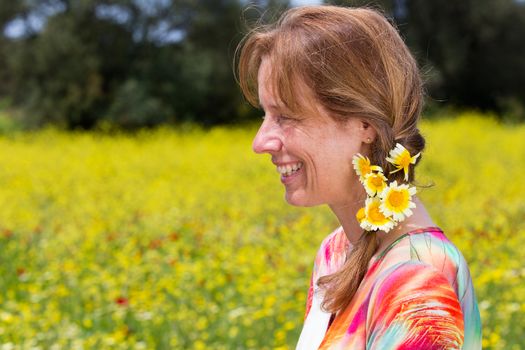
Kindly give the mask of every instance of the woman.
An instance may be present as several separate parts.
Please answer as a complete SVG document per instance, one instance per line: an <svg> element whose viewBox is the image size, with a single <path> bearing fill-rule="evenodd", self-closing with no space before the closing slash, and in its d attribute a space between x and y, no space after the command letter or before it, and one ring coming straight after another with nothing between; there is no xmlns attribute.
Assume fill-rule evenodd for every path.
<svg viewBox="0 0 525 350"><path fill-rule="evenodd" d="M414 168L421 158L425 142L417 127L422 105L422 85L416 63L397 32L382 15L375 10L326 6L296 8L286 12L276 24L251 31L241 45L239 64L239 81L244 94L253 105L262 107L266 115L252 144L255 152L269 154L281 177L289 204L300 206L328 205L342 224L324 240L316 257L309 291L304 324L296 349L479 349L481 338L480 319L469 270L461 254L431 219L413 186Z"/></svg>

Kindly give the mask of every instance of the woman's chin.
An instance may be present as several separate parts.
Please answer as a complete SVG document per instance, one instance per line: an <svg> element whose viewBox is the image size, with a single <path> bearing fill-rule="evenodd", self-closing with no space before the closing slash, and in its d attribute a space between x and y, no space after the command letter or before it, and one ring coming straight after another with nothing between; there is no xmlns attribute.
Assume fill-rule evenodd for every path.
<svg viewBox="0 0 525 350"><path fill-rule="evenodd" d="M309 207L314 206L320 204L318 203L314 203L310 200L309 200L305 194L298 191L286 191L285 198L288 204L299 207Z"/></svg>

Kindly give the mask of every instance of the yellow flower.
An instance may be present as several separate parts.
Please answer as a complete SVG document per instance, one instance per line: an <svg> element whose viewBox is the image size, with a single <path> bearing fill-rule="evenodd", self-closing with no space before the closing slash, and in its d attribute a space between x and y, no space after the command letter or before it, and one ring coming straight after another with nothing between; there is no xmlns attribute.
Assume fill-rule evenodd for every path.
<svg viewBox="0 0 525 350"><path fill-rule="evenodd" d="M366 191L369 196L374 196L382 192L386 187L386 183L387 179L382 172L375 172L377 173L372 172L372 173L367 174L364 178L363 184Z"/></svg>
<svg viewBox="0 0 525 350"><path fill-rule="evenodd" d="M408 170L410 164L415 164L417 158L421 155L419 153L412 157L409 152L405 147L398 143L397 142L395 148L390 151L389 156L385 159L389 162L395 165L397 169L391 172L394 173L398 171L404 170L404 175L405 181L408 181Z"/></svg>
<svg viewBox="0 0 525 350"><path fill-rule="evenodd" d="M356 218L359 223L360 223L366 218L365 207L363 207L359 209L356 215Z"/></svg>
<svg viewBox="0 0 525 350"><path fill-rule="evenodd" d="M382 173L382 168L378 166L370 164L370 160L366 157L365 157L358 153L358 154L354 155L352 163L353 163L355 171L360 176L360 180L363 181L365 176L373 171L381 171Z"/></svg>
<svg viewBox="0 0 525 350"><path fill-rule="evenodd" d="M380 197L369 197L365 203L365 211L366 217L360 223L360 225L363 229L371 231L376 230L381 230L387 232L395 226L395 222L388 216L381 212L380 208L381 202Z"/></svg>
<svg viewBox="0 0 525 350"><path fill-rule="evenodd" d="M416 188L408 186L407 184L397 185L397 181L394 181L380 193L381 203L380 210L387 216L392 216L394 220L399 221L405 220L403 219L412 215L411 208L415 208L417 206L412 201L412 196L416 194Z"/></svg>

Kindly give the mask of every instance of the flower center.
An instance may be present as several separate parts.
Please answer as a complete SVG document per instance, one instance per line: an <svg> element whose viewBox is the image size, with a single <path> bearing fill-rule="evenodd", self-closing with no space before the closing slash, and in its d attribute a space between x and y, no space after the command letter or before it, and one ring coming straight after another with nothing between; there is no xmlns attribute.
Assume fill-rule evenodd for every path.
<svg viewBox="0 0 525 350"><path fill-rule="evenodd" d="M382 187L383 181L379 176L373 176L371 180L372 184L377 188L378 188Z"/></svg>
<svg viewBox="0 0 525 350"><path fill-rule="evenodd" d="M402 192L398 191L392 191L389 196L388 199L390 203L393 207L401 207L404 202L404 196Z"/></svg>
<svg viewBox="0 0 525 350"><path fill-rule="evenodd" d="M371 170L370 165L365 162L362 162L361 167L361 172L363 176L371 172Z"/></svg>
<svg viewBox="0 0 525 350"><path fill-rule="evenodd" d="M406 167L408 167L411 161L411 158L409 153L407 152L403 152L399 159L399 165L405 168Z"/></svg>
<svg viewBox="0 0 525 350"><path fill-rule="evenodd" d="M381 222L385 220L386 218L380 211L378 206L374 206L370 208L368 215L370 219L374 222Z"/></svg>
<svg viewBox="0 0 525 350"><path fill-rule="evenodd" d="M358 221L359 222L363 221L366 217L365 209L364 207L359 209L356 215L356 217Z"/></svg>

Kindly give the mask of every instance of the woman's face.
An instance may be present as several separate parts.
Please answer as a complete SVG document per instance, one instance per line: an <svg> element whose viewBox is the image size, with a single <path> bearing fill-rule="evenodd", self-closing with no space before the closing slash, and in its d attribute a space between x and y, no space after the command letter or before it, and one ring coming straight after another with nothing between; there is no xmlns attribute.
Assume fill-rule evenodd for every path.
<svg viewBox="0 0 525 350"><path fill-rule="evenodd" d="M353 169L352 158L356 153L367 154L368 146L365 142L369 136L373 140L374 134L372 128L358 118L350 118L344 123L338 123L328 116L319 104L312 104L312 92L305 86L298 86L296 90L301 102L308 106L312 105L304 115L289 115L285 113L279 100L272 92L269 84L270 62L264 58L259 70L258 81L259 101L265 112L265 117L253 141L253 150L257 153L268 153L281 176L281 181L285 186L287 203L298 206L312 206L322 204L337 206L345 205L356 200L363 190Z"/></svg>

